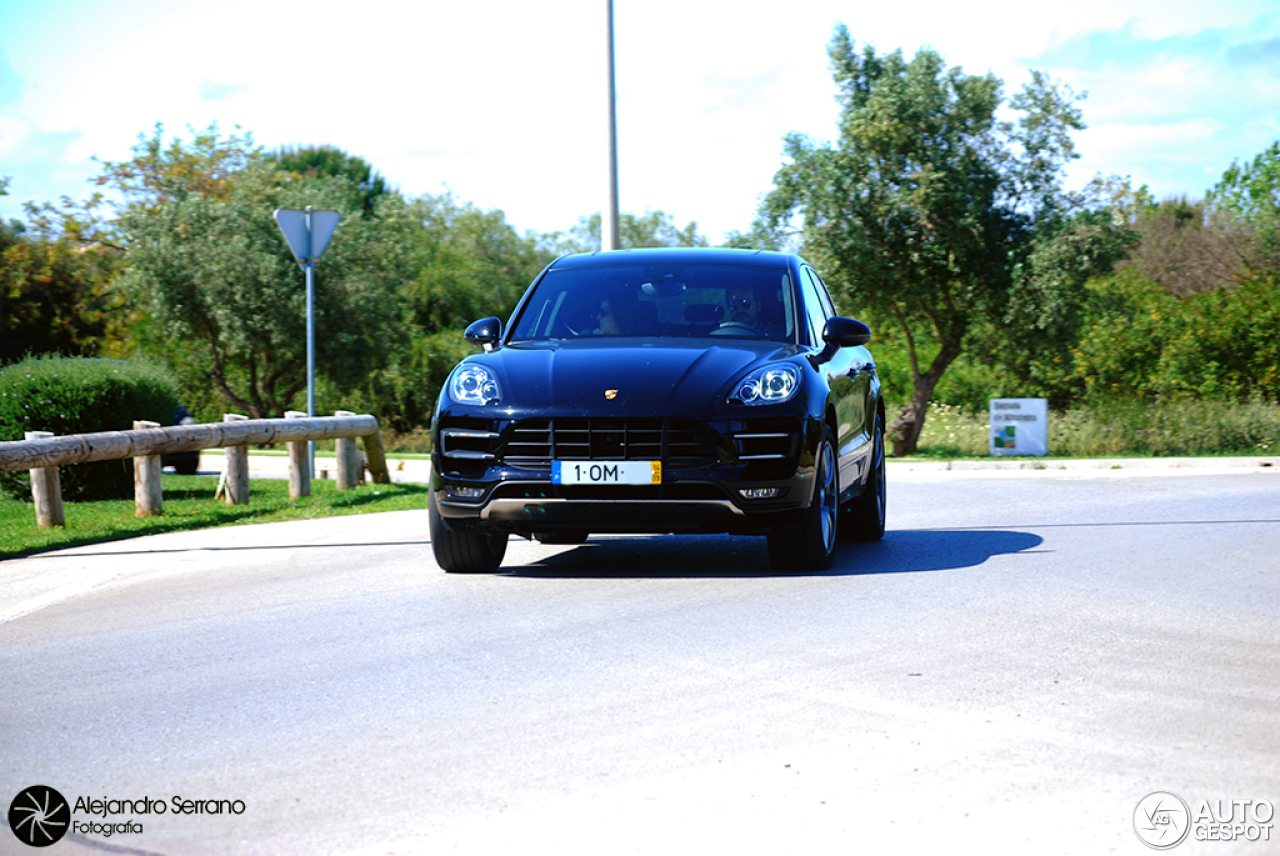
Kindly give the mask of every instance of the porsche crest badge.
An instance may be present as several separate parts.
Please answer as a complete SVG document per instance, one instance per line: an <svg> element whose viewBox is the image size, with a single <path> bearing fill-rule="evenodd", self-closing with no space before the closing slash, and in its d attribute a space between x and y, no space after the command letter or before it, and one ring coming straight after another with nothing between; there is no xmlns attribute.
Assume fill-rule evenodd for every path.
<svg viewBox="0 0 1280 856"><path fill-rule="evenodd" d="M607 400L612 400L616 397L618 393L618 389L607 389L604 391L604 395Z"/></svg>

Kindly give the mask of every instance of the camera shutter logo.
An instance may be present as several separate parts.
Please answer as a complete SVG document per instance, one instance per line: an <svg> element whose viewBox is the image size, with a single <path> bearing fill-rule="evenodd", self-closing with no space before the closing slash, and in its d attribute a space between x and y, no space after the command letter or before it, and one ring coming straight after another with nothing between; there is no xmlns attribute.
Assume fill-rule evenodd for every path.
<svg viewBox="0 0 1280 856"><path fill-rule="evenodd" d="M1135 832L1144 844L1154 849L1165 850L1175 847L1185 839L1190 829L1190 812L1186 802L1176 795L1168 792L1153 792L1142 799L1135 808L1133 819Z"/></svg>
<svg viewBox="0 0 1280 856"><path fill-rule="evenodd" d="M64 836L70 826L70 809L66 800L59 792L49 786L35 785L22 790L11 803L8 814L8 823L17 838L25 844L35 847L43 847L56 843Z"/></svg>

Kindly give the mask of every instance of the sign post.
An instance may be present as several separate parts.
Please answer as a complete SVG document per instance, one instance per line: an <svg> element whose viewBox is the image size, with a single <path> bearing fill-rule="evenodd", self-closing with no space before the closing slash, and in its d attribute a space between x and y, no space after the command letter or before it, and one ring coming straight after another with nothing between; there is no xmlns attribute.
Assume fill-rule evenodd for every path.
<svg viewBox="0 0 1280 856"><path fill-rule="evenodd" d="M307 416L315 417L314 386L314 287L315 265L329 242L340 220L340 213L329 210L315 210L308 205L305 210L287 209L277 209L273 215L306 277L307 367ZM314 476L314 441L310 441L308 452L308 466Z"/></svg>
<svg viewBox="0 0 1280 856"><path fill-rule="evenodd" d="M1047 431L1047 399L990 399L989 404L990 438L990 456L1044 456L1048 454Z"/></svg>

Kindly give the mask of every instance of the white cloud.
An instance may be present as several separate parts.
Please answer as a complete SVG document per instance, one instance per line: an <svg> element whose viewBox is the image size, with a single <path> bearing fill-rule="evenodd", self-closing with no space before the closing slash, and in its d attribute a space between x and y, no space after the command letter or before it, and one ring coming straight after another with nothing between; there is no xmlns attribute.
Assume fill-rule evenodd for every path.
<svg viewBox="0 0 1280 856"><path fill-rule="evenodd" d="M172 133L218 121L225 131L238 124L266 146L327 142L362 156L407 193L435 193L446 187L484 208L502 208L517 228L564 229L602 204L605 185L603 4L597 0L463 4L393 2L277 4L248 0L49 1L0 6L0 111L0 175L13 175L12 196L0 199L0 216L16 216L22 199L86 194L84 179L96 172L90 156L117 161L159 120ZM745 229L782 159L782 137L793 130L830 141L837 116L825 50L836 21L845 20L855 39L910 54L927 44L970 73L996 72L1012 91L1026 79L1027 69L1044 67L1077 89L1090 89L1080 169L1160 177L1157 192L1202 192L1206 162L1220 172L1232 158L1251 155L1269 143L1278 91L1267 40L1278 33L1259 24L1266 0L1233 0L1224 6L1177 0L1084 0L1069 11L1005 0L981 5L935 2L849 6L836 0L815 0L783 9L680 0L616 0L621 198L624 210L662 209L717 239L727 230ZM1206 33L1220 33L1220 55L1191 50ZM1218 122L1206 136L1168 130L1188 122ZM1166 53L1134 56L1133 50L1154 45Z"/></svg>
<svg viewBox="0 0 1280 856"><path fill-rule="evenodd" d="M1115 29L1082 32L1057 42L1028 62L1091 92L1084 111L1090 127L1078 140L1083 157L1071 173L1081 179L1098 172L1132 176L1137 184L1148 184L1157 196L1182 195L1199 196L1209 189L1233 160L1250 158L1276 139L1277 123L1270 105L1280 102L1280 20L1275 17L1249 17L1252 8L1187 8L1174 5L1167 16L1142 20L1131 18Z"/></svg>

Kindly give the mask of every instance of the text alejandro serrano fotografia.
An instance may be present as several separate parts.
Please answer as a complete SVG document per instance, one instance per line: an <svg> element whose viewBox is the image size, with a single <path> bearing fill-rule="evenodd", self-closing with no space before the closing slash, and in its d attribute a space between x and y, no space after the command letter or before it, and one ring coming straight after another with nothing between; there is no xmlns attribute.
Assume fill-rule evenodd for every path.
<svg viewBox="0 0 1280 856"><path fill-rule="evenodd" d="M77 797L73 813L95 815L103 817L118 815L156 815L169 814L184 815L205 814L210 815L233 814L243 814L246 809L245 803L238 799L189 799L176 794L167 802L162 799L147 797L124 799Z"/></svg>

